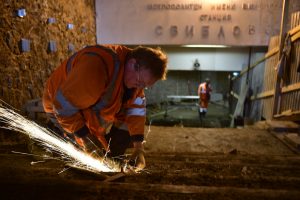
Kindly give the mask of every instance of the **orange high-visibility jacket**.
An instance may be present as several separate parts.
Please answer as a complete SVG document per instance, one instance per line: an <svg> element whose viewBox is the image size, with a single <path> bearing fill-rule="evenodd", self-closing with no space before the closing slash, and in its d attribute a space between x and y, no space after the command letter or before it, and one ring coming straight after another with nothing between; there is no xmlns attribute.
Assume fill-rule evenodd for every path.
<svg viewBox="0 0 300 200"><path fill-rule="evenodd" d="M208 103L210 99L210 93L212 90L210 86L210 85L205 82L203 83L201 83L198 88L198 96L200 97L199 101L200 105L200 107L205 108L209 107L208 106Z"/></svg>
<svg viewBox="0 0 300 200"><path fill-rule="evenodd" d="M97 45L85 48L74 54L68 59L63 62L53 73L47 81L43 97L43 104L45 112L49 113L53 113L64 130L69 133L74 133L85 125L89 128L90 132L95 135L103 135L108 127L113 123L119 126L127 128L131 136L143 136L144 132L144 127L146 116L144 89L134 89L129 99L124 101L123 96L125 89L123 81L125 61L127 55L130 49L123 46L103 46Z"/></svg>

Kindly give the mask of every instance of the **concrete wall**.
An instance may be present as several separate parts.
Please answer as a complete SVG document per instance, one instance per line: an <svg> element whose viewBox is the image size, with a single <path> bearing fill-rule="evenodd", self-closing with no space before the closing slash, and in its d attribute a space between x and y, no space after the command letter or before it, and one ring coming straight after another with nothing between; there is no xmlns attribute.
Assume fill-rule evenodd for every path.
<svg viewBox="0 0 300 200"><path fill-rule="evenodd" d="M239 48L196 48L174 47L164 47L164 48L168 55L169 59L169 63L168 65L170 70L195 70L194 64L197 60L200 65L196 70L207 71L241 71L243 66L246 66L248 62L249 51L249 47Z"/></svg>

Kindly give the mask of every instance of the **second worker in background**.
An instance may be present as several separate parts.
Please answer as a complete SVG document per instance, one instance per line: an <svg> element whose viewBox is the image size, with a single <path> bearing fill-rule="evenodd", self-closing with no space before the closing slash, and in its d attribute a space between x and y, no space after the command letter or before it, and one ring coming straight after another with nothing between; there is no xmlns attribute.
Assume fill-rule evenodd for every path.
<svg viewBox="0 0 300 200"><path fill-rule="evenodd" d="M200 121L206 115L208 107L208 103L209 103L212 90L210 83L210 79L208 78L206 78L205 82L201 83L198 88L199 104L199 108L198 113L199 111L199 115Z"/></svg>

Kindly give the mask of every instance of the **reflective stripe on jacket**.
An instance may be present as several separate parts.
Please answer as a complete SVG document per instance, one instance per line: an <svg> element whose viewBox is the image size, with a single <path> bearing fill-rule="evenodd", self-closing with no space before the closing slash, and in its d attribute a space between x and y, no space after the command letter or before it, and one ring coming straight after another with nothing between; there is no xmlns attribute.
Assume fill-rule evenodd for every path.
<svg viewBox="0 0 300 200"><path fill-rule="evenodd" d="M84 48L73 55L65 61L55 70L46 83L43 99L44 110L49 113L54 113L66 132L73 133L85 125L89 128L90 132L96 135L105 133L106 129L114 122L125 123L131 135L140 135L144 133L144 127L146 112L145 110L144 91L140 89L135 89L131 97L126 102L122 102L123 96L125 90L123 81L125 60L130 49L123 46L103 46L97 45Z"/></svg>

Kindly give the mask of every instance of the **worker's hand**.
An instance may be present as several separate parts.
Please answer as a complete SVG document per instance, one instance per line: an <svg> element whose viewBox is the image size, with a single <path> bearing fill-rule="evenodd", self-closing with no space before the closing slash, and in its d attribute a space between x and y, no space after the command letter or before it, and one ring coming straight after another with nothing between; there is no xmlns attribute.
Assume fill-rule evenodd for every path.
<svg viewBox="0 0 300 200"><path fill-rule="evenodd" d="M146 165L145 159L144 155L145 153L143 148L137 147L139 148L134 148L134 150L130 158L129 163L128 163L131 168L134 172L138 172L144 169Z"/></svg>

